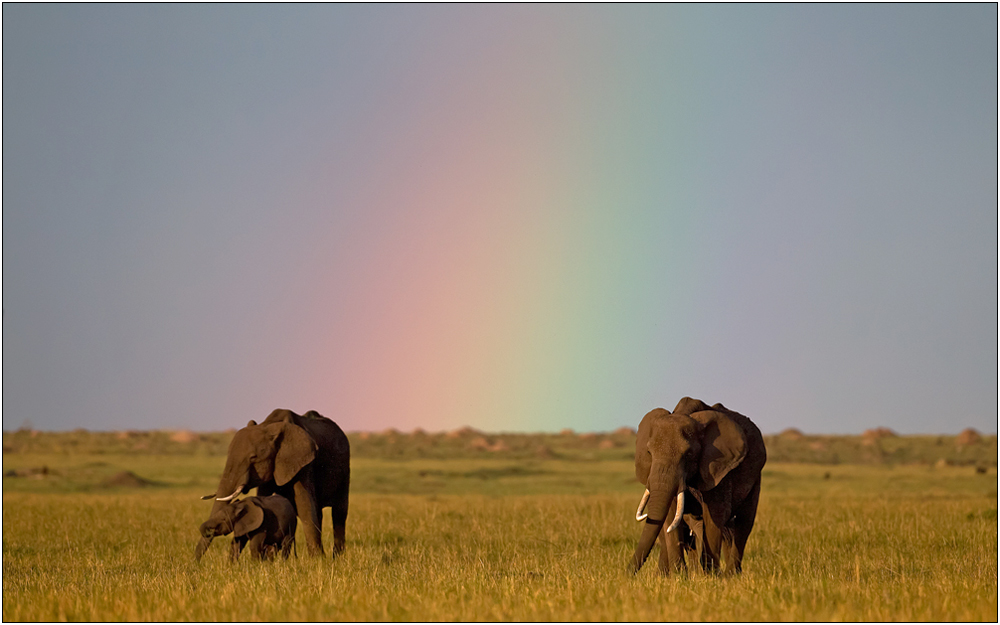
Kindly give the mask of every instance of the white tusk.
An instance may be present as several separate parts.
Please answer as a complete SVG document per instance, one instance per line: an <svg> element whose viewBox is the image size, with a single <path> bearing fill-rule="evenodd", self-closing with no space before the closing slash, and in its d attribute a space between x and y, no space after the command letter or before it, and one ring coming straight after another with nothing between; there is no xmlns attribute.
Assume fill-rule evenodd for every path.
<svg viewBox="0 0 1000 625"><path fill-rule="evenodd" d="M643 513L645 507L646 507L648 500L650 496L650 492L647 487L643 496L642 497L636 512L636 521L642 521L647 518L648 515Z"/></svg>
<svg viewBox="0 0 1000 625"><path fill-rule="evenodd" d="M243 485L240 485L232 494L226 497L222 498L216 498L217 501L227 502L230 501L238 495L240 494L243 488Z"/></svg>
<svg viewBox="0 0 1000 625"><path fill-rule="evenodd" d="M201 500L208 500L214 498L215 498L215 493L211 493L213 494L206 495L201 497Z"/></svg>
<svg viewBox="0 0 1000 625"><path fill-rule="evenodd" d="M676 507L676 514L671 524L666 531L668 533L672 532L680 523L682 519L684 508L684 491L682 490L677 494Z"/></svg>

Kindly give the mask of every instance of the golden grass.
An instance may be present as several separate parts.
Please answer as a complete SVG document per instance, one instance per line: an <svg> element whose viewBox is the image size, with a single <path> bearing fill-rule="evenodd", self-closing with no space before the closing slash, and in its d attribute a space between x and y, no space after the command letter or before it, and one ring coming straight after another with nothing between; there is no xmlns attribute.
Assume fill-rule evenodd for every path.
<svg viewBox="0 0 1000 625"><path fill-rule="evenodd" d="M228 539L217 539L199 566L192 559L198 528L210 505L196 499L203 489L200 479L184 477L177 486L133 491L33 492L21 485L3 495L3 620L8 621L90 620L169 621L369 621L590 621L798 621L995 621L997 617L997 479L995 469L982 476L969 467L832 467L770 464L767 468L757 526L748 546L744 575L733 579L694 574L666 579L657 574L654 557L636 577L624 571L641 528L631 519L641 489L630 476L629 463L542 463L530 471L515 471L516 464L431 461L408 463L367 461L355 465L359 486L352 496L347 551L339 559L309 559L300 535L298 560L258 563L245 558L233 567L225 560ZM187 476L197 471L167 464L190 461L176 458L142 466ZM381 493L386 485L412 494ZM327 516L323 540L333 542ZM587 481L602 485L586 492Z"/></svg>

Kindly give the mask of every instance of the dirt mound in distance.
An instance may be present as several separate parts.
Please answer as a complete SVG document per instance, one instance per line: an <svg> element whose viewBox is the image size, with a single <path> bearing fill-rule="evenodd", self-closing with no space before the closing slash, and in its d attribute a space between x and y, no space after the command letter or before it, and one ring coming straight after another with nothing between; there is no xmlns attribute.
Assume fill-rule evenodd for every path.
<svg viewBox="0 0 1000 625"><path fill-rule="evenodd" d="M197 435L189 430L181 430L173 432L170 436L170 441L186 444L199 440Z"/></svg>
<svg viewBox="0 0 1000 625"><path fill-rule="evenodd" d="M867 430L862 434L862 445L871 446L876 444L880 439L887 438L893 438L898 436L896 432L886 427L880 427Z"/></svg>
<svg viewBox="0 0 1000 625"><path fill-rule="evenodd" d="M557 457L553 450L547 446L543 445L538 447L535 451L535 456L540 459L553 459Z"/></svg>
<svg viewBox="0 0 1000 625"><path fill-rule="evenodd" d="M796 441L800 440L804 438L804 434L798 429L793 427L794 428L788 428L780 433L779 435L782 439L787 440Z"/></svg>
<svg viewBox="0 0 1000 625"><path fill-rule="evenodd" d="M159 485L159 483L143 478L130 471L122 471L112 476L103 482L101 486L110 487L140 488Z"/></svg>
<svg viewBox="0 0 1000 625"><path fill-rule="evenodd" d="M982 437L978 431L972 428L967 428L960 433L956 439L956 444L960 445L960 446L976 444L982 441Z"/></svg>

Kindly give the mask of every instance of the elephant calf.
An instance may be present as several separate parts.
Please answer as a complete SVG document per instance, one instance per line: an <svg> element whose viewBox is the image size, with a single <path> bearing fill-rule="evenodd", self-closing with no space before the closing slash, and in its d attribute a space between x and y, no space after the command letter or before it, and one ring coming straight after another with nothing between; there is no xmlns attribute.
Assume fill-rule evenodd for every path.
<svg viewBox="0 0 1000 625"><path fill-rule="evenodd" d="M200 533L207 541L200 542L195 553L196 560L200 560L214 536L234 534L230 556L231 561L235 562L243 549L249 544L250 553L257 559L273 556L280 548L281 555L287 559L294 544L294 537L296 529L296 512L290 501L278 494L264 497L251 497L230 502L213 513L207 521L200 526Z"/></svg>

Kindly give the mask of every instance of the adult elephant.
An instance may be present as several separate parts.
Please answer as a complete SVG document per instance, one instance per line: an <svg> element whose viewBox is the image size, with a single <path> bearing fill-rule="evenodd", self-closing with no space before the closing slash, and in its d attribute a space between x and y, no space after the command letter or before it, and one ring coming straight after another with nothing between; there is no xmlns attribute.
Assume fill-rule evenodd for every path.
<svg viewBox="0 0 1000 625"><path fill-rule="evenodd" d="M659 536L661 543L659 567L664 575L685 568L684 552L695 551L704 570L717 571L724 560L724 573L740 573L745 545L754 524L761 484L761 472L766 460L766 451L760 431L748 418L717 403L711 407L696 399L684 397L672 413L659 407L645 415L638 427L635 460L636 477L647 487L636 514L637 521L645 519L645 525L630 565L635 574L642 566ZM665 531L661 531L667 518L672 519Z"/></svg>
<svg viewBox="0 0 1000 625"><path fill-rule="evenodd" d="M226 465L216 492L201 499L216 499L212 514L240 494L257 487L259 497L278 493L292 502L305 534L309 554L322 556L324 552L321 537L322 508L331 507L334 539L334 556L345 548L345 525L347 516L350 473L350 452L348 438L336 423L314 411L299 415L287 409L276 409L259 425L253 419L235 434L229 448ZM195 553L203 553L211 542L212 537L203 537Z"/></svg>

